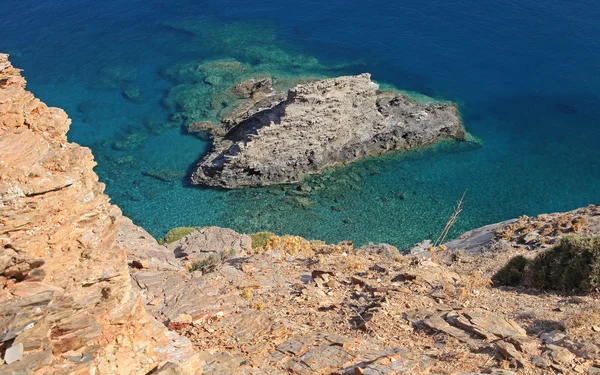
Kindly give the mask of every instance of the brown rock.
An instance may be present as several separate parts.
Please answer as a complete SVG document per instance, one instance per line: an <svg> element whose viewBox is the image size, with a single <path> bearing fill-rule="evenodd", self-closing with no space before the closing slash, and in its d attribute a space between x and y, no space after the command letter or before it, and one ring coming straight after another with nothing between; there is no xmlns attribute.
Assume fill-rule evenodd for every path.
<svg viewBox="0 0 600 375"><path fill-rule="evenodd" d="M471 336L462 330L452 326L449 324L442 318L443 314L435 314L422 321L426 326L431 329L443 332L464 342L472 342Z"/></svg>
<svg viewBox="0 0 600 375"><path fill-rule="evenodd" d="M93 169L95 163L89 150L67 141L66 136L70 121L63 110L48 107L25 89L25 82L18 69L13 68L6 55L0 54L0 179L0 234L3 252L0 256L0 290L8 283L14 294L0 304L0 342L14 338L26 350L22 360L1 367L0 372L10 374L29 374L42 369L46 373L77 373L147 373L165 360L192 366L194 353L189 343L179 342L181 338L167 335L168 331L142 309L139 291L132 289L125 251L115 240L122 217L118 208L111 205ZM79 363L62 359L63 351L85 350L94 356L94 361ZM47 333L27 330L52 326L48 340L36 343L35 336ZM151 342L147 350L136 352L131 344L134 340Z"/></svg>
<svg viewBox="0 0 600 375"><path fill-rule="evenodd" d="M174 319L170 321L168 325L168 329L173 330L179 330L184 328L192 324L193 320L192 316L188 314L180 314Z"/></svg>
<svg viewBox="0 0 600 375"><path fill-rule="evenodd" d="M168 247L174 248L176 258L189 257L196 262L205 260L212 256L219 260L224 259L244 256L252 247L252 241L250 237L246 235L238 233L230 229L212 226L203 228L188 235Z"/></svg>
<svg viewBox="0 0 600 375"><path fill-rule="evenodd" d="M540 343L536 340L532 338L525 336L512 336L508 338L508 341L514 345L519 351L524 353L533 354L537 353Z"/></svg>
<svg viewBox="0 0 600 375"><path fill-rule="evenodd" d="M567 349L557 345L551 344L547 344L546 349L548 350L548 354L551 359L559 364L564 364L562 365L570 364L577 356L571 352Z"/></svg>
<svg viewBox="0 0 600 375"><path fill-rule="evenodd" d="M471 309L464 312L463 316L467 318L474 327L491 333L501 338L504 338L518 335L523 336L527 335L526 331L515 322L505 317L480 309Z"/></svg>
<svg viewBox="0 0 600 375"><path fill-rule="evenodd" d="M526 363L524 359L520 353L516 349L512 344L505 341L500 340L495 344L504 357L509 360L514 359L521 367L525 367Z"/></svg>

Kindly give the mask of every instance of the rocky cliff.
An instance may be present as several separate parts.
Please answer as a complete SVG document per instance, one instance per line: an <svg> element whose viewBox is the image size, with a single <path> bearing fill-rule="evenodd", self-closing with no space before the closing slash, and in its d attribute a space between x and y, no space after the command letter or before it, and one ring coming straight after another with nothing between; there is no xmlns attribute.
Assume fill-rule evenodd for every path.
<svg viewBox="0 0 600 375"><path fill-rule="evenodd" d="M92 168L95 164L90 150L67 141L66 135L70 122L64 110L48 107L25 89L26 82L18 69L12 67L7 55L0 54L0 347L5 363L0 364L0 374L145 374L169 361L190 370L196 358L189 341L168 330L145 311L139 291L132 288L125 249L117 243L117 232L122 220L120 209L110 204Z"/></svg>
<svg viewBox="0 0 600 375"><path fill-rule="evenodd" d="M254 82L258 87L243 90L253 95L250 100L224 119L222 126L226 131L213 131L214 149L201 161L192 177L192 183L230 188L240 186L255 186L297 182L307 175L318 173L331 166L350 162L369 155L379 154L391 150L405 150L430 144L441 138L463 139L465 135L456 106L448 104L419 104L402 95L378 92L378 84L371 81L369 73L356 76L348 76L297 85L285 95L269 92L269 85L262 80Z"/></svg>

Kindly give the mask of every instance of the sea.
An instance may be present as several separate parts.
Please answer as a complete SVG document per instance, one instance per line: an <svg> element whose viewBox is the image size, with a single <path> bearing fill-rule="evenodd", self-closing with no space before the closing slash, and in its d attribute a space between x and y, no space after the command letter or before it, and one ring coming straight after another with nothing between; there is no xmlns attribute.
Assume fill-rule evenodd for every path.
<svg viewBox="0 0 600 375"><path fill-rule="evenodd" d="M567 210L600 202L600 2L588 0L563 1L469 0L392 1L326 0L236 0L111 0L0 0L0 51L10 54L13 65L22 69L30 90L48 105L64 108L72 119L69 140L91 148L97 162L95 170L114 203L137 224L160 238L172 227L218 225L246 233L266 231L334 242L351 239L357 245L388 242L402 249L421 240L438 237L464 192L463 208L449 238L470 229L520 216ZM384 88L402 90L417 100L453 101L458 105L465 127L477 142L444 142L420 150L393 153L356 162L288 186L226 190L192 186L188 180L197 162L211 149L210 139L186 133L186 125L196 121L216 121L239 102L228 89L235 83L251 77L270 75L282 89L301 81L367 72Z"/></svg>

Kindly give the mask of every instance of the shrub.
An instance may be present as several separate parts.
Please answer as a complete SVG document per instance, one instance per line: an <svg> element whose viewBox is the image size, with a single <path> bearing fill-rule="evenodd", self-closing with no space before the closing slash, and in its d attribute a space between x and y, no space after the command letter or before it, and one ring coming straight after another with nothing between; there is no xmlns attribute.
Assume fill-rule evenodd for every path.
<svg viewBox="0 0 600 375"><path fill-rule="evenodd" d="M253 234L249 234L250 239L251 237L252 243L252 248L256 249L257 248L261 248L265 246L268 242L270 238L274 236L274 233L268 232L258 232Z"/></svg>
<svg viewBox="0 0 600 375"><path fill-rule="evenodd" d="M157 242L161 244L167 244L178 241L187 235L203 228L204 227L176 227L167 232L165 236Z"/></svg>
<svg viewBox="0 0 600 375"><path fill-rule="evenodd" d="M562 239L556 246L537 255L535 259L529 260L521 256L511 259L501 270L496 273L492 279L496 285L526 285L541 289L547 289L563 291L587 292L600 287L600 236L592 237L569 236Z"/></svg>
<svg viewBox="0 0 600 375"><path fill-rule="evenodd" d="M527 267L532 261L522 256L517 256L513 258L492 277L493 285L513 286L517 286L522 284L524 277L524 273Z"/></svg>
<svg viewBox="0 0 600 375"><path fill-rule="evenodd" d="M564 291L589 291L594 288L600 288L600 237L591 237L569 236L564 238L555 247L538 255L530 265L528 275L532 286L542 289L552 289Z"/></svg>

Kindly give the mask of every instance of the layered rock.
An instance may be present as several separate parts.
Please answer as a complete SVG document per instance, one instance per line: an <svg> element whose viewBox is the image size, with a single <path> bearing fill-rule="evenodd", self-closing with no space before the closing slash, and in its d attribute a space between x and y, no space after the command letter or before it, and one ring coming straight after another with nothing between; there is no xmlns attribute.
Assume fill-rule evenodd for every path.
<svg viewBox="0 0 600 375"><path fill-rule="evenodd" d="M144 295L149 311L167 322L169 328L189 338L200 351L201 367L204 374L418 374L437 373L478 374L487 373L509 375L517 374L586 373L600 370L594 361L600 354L600 341L594 328L569 325L557 332L558 323L574 317L594 325L598 318L594 296L577 296L577 303L568 303L563 296L549 293L535 294L489 287L489 271L499 266L508 252L502 251L485 256L464 254L460 259L447 262L428 253L418 256L401 256L397 248L387 245L371 245L356 249L350 241L332 245L291 236L271 236L263 247L248 249L244 235L213 227L190 234L167 248L161 246L141 232L139 238L145 245L134 246L129 237L120 235L120 241L130 249L140 248L154 260L132 274ZM207 261L206 253L216 254L217 261L211 267L198 270L190 266ZM173 262L178 262L191 272L169 268ZM225 234L226 240L221 241L219 233ZM164 258L162 267L155 261ZM232 255L232 247L240 251ZM162 251L167 257L156 256Z"/></svg>
<svg viewBox="0 0 600 375"><path fill-rule="evenodd" d="M189 341L168 330L145 311L138 290L132 289L125 248L116 243L118 229L122 219L120 210L111 204L92 169L95 164L90 150L68 142L65 136L71 122L63 110L48 107L24 88L26 83L19 70L11 66L7 55L0 55L0 352L7 363L0 364L0 373L5 374L89 374L144 374L168 362L191 372L197 358Z"/></svg>
<svg viewBox="0 0 600 375"><path fill-rule="evenodd" d="M464 139L465 133L455 105L438 103L419 104L402 95L378 91L378 85L370 80L370 74L347 76L297 85L284 95L275 93L265 94L264 90L255 100L250 100L224 119L221 125L227 131L214 131L214 148L201 162L192 177L192 183L229 188L240 186L255 186L297 182L307 175L318 173L331 166L351 162L369 155L379 154L391 150L406 150L430 144L441 138ZM258 89L270 88L267 82ZM244 90L252 93L252 85Z"/></svg>

